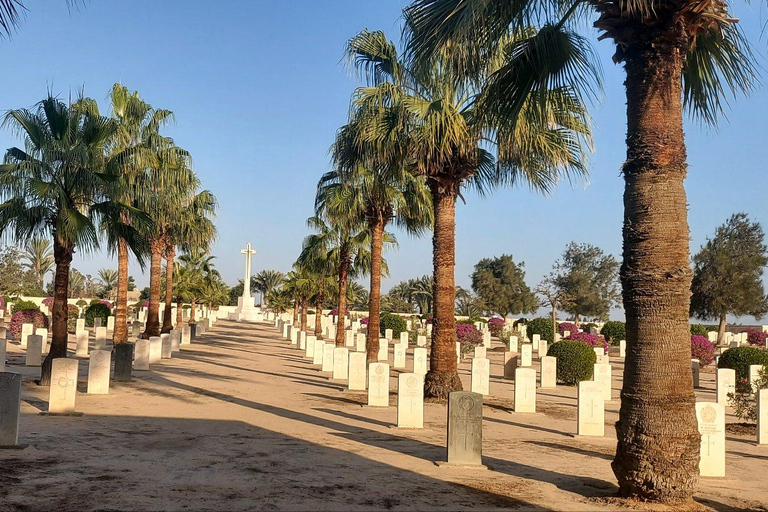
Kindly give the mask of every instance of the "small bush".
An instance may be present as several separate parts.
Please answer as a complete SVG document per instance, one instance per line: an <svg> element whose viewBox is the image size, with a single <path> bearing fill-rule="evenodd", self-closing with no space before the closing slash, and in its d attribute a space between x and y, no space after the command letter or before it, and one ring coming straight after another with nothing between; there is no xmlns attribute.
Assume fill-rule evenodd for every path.
<svg viewBox="0 0 768 512"><path fill-rule="evenodd" d="M457 340L460 344L461 354L472 353L474 348L483 344L483 334L471 324L462 323L456 325Z"/></svg>
<svg viewBox="0 0 768 512"><path fill-rule="evenodd" d="M576 386L578 382L591 379L593 375L594 365L597 359L595 352L589 345L580 341L570 340L565 339L555 343L548 349L547 355L556 357L556 364L557 380L563 384L570 386Z"/></svg>
<svg viewBox="0 0 768 512"><path fill-rule="evenodd" d="M601 336L588 333L584 332L579 332L572 334L567 338L565 339L569 340L578 341L584 343L593 348L598 347L602 347L607 354L610 347L607 341Z"/></svg>
<svg viewBox="0 0 768 512"><path fill-rule="evenodd" d="M23 300L19 300L13 304L11 310L11 314L15 313L19 311L39 311L40 309L36 303L32 301Z"/></svg>
<svg viewBox="0 0 768 512"><path fill-rule="evenodd" d="M718 368L729 368L735 370L737 382L744 379L749 380L749 365L768 365L768 352L760 348L748 346L729 348L721 355L718 361Z"/></svg>
<svg viewBox="0 0 768 512"><path fill-rule="evenodd" d="M540 335L541 339L546 340L550 342L554 341L554 331L552 325L552 320L549 318L544 318L540 317L532 320L527 323L527 335L529 339L533 339L533 335L536 334Z"/></svg>
<svg viewBox="0 0 768 512"><path fill-rule="evenodd" d="M111 310L106 306L97 302L97 303L90 306L86 309L84 317L86 322L86 326L90 327L94 327L94 319L98 317L102 319L102 325L106 327L107 318L110 316Z"/></svg>
<svg viewBox="0 0 768 512"><path fill-rule="evenodd" d="M764 348L766 347L766 342L768 339L768 333L758 330L747 330L747 340L750 345L758 346Z"/></svg>
<svg viewBox="0 0 768 512"><path fill-rule="evenodd" d="M616 321L607 321L599 332L608 342L614 345L618 345L619 341L626 338L626 326L624 322Z"/></svg>
<svg viewBox="0 0 768 512"><path fill-rule="evenodd" d="M501 318L497 317L489 318L488 324L488 328L492 336L499 337L499 336L505 325L505 320Z"/></svg>
<svg viewBox="0 0 768 512"><path fill-rule="evenodd" d="M704 325L698 324L690 324L690 331L691 335L695 335L702 336L706 338L708 337L708 329Z"/></svg>
<svg viewBox="0 0 768 512"><path fill-rule="evenodd" d="M369 323L369 317L365 317L360 320L361 327L362 325L366 325L366 327Z"/></svg>
<svg viewBox="0 0 768 512"><path fill-rule="evenodd" d="M83 299L80 299L75 303L77 306L82 307L87 306L89 303Z"/></svg>
<svg viewBox="0 0 768 512"><path fill-rule="evenodd" d="M590 323L585 323L581 324L581 330L584 332L591 333L591 329L593 328L597 329L598 325L596 323L588 322ZM599 330L598 328L598 332L600 332Z"/></svg>
<svg viewBox="0 0 768 512"><path fill-rule="evenodd" d="M730 404L734 409L734 414L743 421L753 423L757 422L757 394L755 390L768 388L768 368L764 367L759 373L758 379L754 382L755 388L754 390L751 384L739 387L735 393L729 393L728 396Z"/></svg>
<svg viewBox="0 0 768 512"><path fill-rule="evenodd" d="M399 339L400 333L407 331L407 325L406 320L398 316L388 313L383 313L380 317L380 333L383 337L387 329L392 329L392 336L394 340Z"/></svg>
<svg viewBox="0 0 768 512"><path fill-rule="evenodd" d="M50 309L52 309L54 301L54 297L48 297L44 299L43 298L42 304L49 308Z"/></svg>
<svg viewBox="0 0 768 512"><path fill-rule="evenodd" d="M67 331L70 333L76 333L76 325L79 318L79 309L76 305L69 304L67 307Z"/></svg>
<svg viewBox="0 0 768 512"><path fill-rule="evenodd" d="M566 330L571 334L579 332L579 328L575 323L567 322L562 322L558 324L558 332L562 337L564 334Z"/></svg>
<svg viewBox="0 0 768 512"><path fill-rule="evenodd" d="M513 324L513 328L518 329L519 329L520 326L528 324L529 320L525 318L521 318L519 319L514 321Z"/></svg>
<svg viewBox="0 0 768 512"><path fill-rule="evenodd" d="M47 316L38 309L34 310L28 309L26 310L21 310L13 313L9 327L10 332L15 339L19 340L21 335L22 324L26 323L33 324L34 327L33 332L38 328L48 328L48 321Z"/></svg>
<svg viewBox="0 0 768 512"><path fill-rule="evenodd" d="M715 349L714 344L709 341L706 337L699 335L691 335L691 358L700 360L700 366L706 366L710 364L714 361L714 355Z"/></svg>

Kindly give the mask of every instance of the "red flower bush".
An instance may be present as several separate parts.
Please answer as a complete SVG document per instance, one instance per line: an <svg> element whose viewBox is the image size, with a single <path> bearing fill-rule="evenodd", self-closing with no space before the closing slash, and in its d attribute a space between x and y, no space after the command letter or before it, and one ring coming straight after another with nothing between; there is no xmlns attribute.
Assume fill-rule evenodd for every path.
<svg viewBox="0 0 768 512"><path fill-rule="evenodd" d="M54 299L53 297L48 297L44 299L43 298L42 304L49 308L50 309L53 307Z"/></svg>
<svg viewBox="0 0 768 512"><path fill-rule="evenodd" d="M608 353L610 347L608 342L601 336L583 332L575 332L565 339L571 340L580 341L594 348L597 347L603 347L606 353Z"/></svg>
<svg viewBox="0 0 768 512"><path fill-rule="evenodd" d="M558 331L561 336L564 335L564 332L567 331L572 334L579 332L579 328L576 324L568 322L563 322L558 324Z"/></svg>
<svg viewBox="0 0 768 512"><path fill-rule="evenodd" d="M361 319L360 322L361 325L368 325L369 323L369 317L365 317Z"/></svg>
<svg viewBox="0 0 768 512"><path fill-rule="evenodd" d="M505 320L501 318L497 317L489 318L488 324L488 328L492 336L498 337L501 333L505 325Z"/></svg>
<svg viewBox="0 0 768 512"><path fill-rule="evenodd" d="M766 347L766 342L768 339L768 333L758 330L747 330L747 339L749 344L761 347L762 348Z"/></svg>
<svg viewBox="0 0 768 512"><path fill-rule="evenodd" d="M461 344L461 354L473 352L475 347L483 344L483 336L481 332L476 329L474 325L466 324L456 324L457 341Z"/></svg>
<svg viewBox="0 0 768 512"><path fill-rule="evenodd" d="M691 358L700 360L700 366L706 366L710 364L714 361L714 355L715 349L714 344L705 337L700 335L691 335Z"/></svg>
<svg viewBox="0 0 768 512"><path fill-rule="evenodd" d="M48 320L45 314L38 310L21 310L13 314L11 320L9 328L10 332L15 339L19 340L21 335L22 324L26 323L33 324L34 327L33 332L38 328L48 328Z"/></svg>

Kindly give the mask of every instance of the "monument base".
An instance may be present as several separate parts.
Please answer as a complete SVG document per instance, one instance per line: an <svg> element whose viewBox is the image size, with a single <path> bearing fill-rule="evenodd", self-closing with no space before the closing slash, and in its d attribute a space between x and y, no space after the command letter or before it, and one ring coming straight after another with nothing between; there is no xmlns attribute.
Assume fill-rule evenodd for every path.
<svg viewBox="0 0 768 512"><path fill-rule="evenodd" d="M446 461L435 461L434 464L439 467L444 468L469 469L473 469L488 470L488 466L481 464L464 464L450 463Z"/></svg>
<svg viewBox="0 0 768 512"><path fill-rule="evenodd" d="M238 305L235 312L228 315L228 319L233 321L257 323L258 322L263 322L263 318L264 316L260 309L254 305L254 298L250 296L246 297L238 297Z"/></svg>

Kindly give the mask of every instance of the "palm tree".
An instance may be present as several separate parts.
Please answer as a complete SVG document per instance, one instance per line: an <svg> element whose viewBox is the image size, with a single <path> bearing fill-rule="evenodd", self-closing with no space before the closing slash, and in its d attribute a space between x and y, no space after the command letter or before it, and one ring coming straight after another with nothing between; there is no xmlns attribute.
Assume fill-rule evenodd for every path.
<svg viewBox="0 0 768 512"><path fill-rule="evenodd" d="M308 271L298 260L293 266L293 270L287 273L284 289L290 295L294 302L293 315L293 325L298 325L301 331L306 332L307 324L307 319L308 301L312 293L311 286L311 277ZM299 312L301 316L299 323Z"/></svg>
<svg viewBox="0 0 768 512"><path fill-rule="evenodd" d="M266 294L266 299L269 305L269 309L273 310L276 313L285 313L291 306L291 301L290 294L284 289L277 289L275 288ZM317 316L320 316L321 312L317 312Z"/></svg>
<svg viewBox="0 0 768 512"><path fill-rule="evenodd" d="M67 356L67 301L71 260L76 249L85 252L95 250L99 244L98 224L111 204L105 194L107 183L113 180L104 173L104 145L117 131L116 122L98 115L92 100L82 99L70 106L50 96L38 104L35 110L11 110L5 115L4 124L24 136L24 149L13 147L8 150L0 170L0 191L4 201L0 206L0 229L18 242L23 242L35 236L52 236L55 265L52 340L50 351L42 366L40 384L49 385L52 360Z"/></svg>
<svg viewBox="0 0 768 512"><path fill-rule="evenodd" d="M273 290L281 287L285 279L285 275L281 272L274 270L263 270L252 277L252 282L251 286L260 293L265 304L268 304L266 297Z"/></svg>
<svg viewBox="0 0 768 512"><path fill-rule="evenodd" d="M425 395L445 400L450 392L461 389L455 354L455 206L463 188L472 187L483 195L498 186L526 183L533 189L546 193L564 176L585 174L584 149L589 137L589 129L584 108L578 98L566 86L550 90L545 83L542 90L524 97L519 115L506 123L477 106L487 93L489 78L506 66L515 54L513 50L527 31L508 32L506 43L484 57L483 64L474 77L464 78L455 72L455 62L463 58L462 48L456 47L444 51L429 66L415 67L400 59L396 47L380 32L364 32L356 37L366 42L356 55L371 85L360 89L357 94L360 108L396 113L379 117L379 122L367 135L375 143L387 147L381 142L392 138L391 132L405 133L395 138L407 146L395 151L408 155L415 167L415 172L428 178L434 212L433 258L434 274L434 315L430 367L425 379ZM498 159L487 149L491 144L496 149Z"/></svg>
<svg viewBox="0 0 768 512"><path fill-rule="evenodd" d="M113 292L117 285L118 277L118 272L113 269L103 268L99 270L99 277L102 283L104 296L109 299L113 299Z"/></svg>
<svg viewBox="0 0 768 512"><path fill-rule="evenodd" d="M22 256L26 260L25 267L33 272L37 279L37 286L43 290L45 275L54 268L55 264L50 240L45 239L38 237L34 237L26 243Z"/></svg>
<svg viewBox="0 0 768 512"><path fill-rule="evenodd" d="M196 322L195 313L196 307L204 293L205 288L212 285L215 280L220 279L220 275L212 263L215 257L200 249L196 249L182 255L178 258L179 266L178 274L180 274L178 289L184 294L176 297L185 297L189 300L191 307L190 323ZM180 322L177 316L177 323L181 323Z"/></svg>
<svg viewBox="0 0 768 512"><path fill-rule="evenodd" d="M325 247L323 238L315 235L310 235L304 239L302 250L297 260L298 265L310 272L314 292L312 298L316 310L314 332L317 339L323 339L322 326L322 312L326 298L326 292L333 287L333 276L336 264L331 258Z"/></svg>
<svg viewBox="0 0 768 512"><path fill-rule="evenodd" d="M570 83L582 88L592 86L590 45L571 30L589 14L598 16L594 24L601 32L600 39L612 39L617 46L613 61L624 65L627 106L627 158L621 170L625 180L622 281L627 327L627 348L620 415L617 425L618 445L613 467L622 495L666 502L689 501L697 484L699 441L690 373L689 308L691 278L686 194L683 183L687 170L682 108L708 123L714 123L727 101L726 95L750 90L756 74L751 51L726 2L699 3L694 1L662 2L648 0L577 2L487 2L480 6L461 0L417 0L405 14L411 29L411 50L419 61L428 61L447 47L463 46L470 57L463 62L468 73L478 64L478 57L499 44L501 34L525 24L533 12L540 13L543 28L520 45L515 58L521 66L508 66L495 77L496 89L485 106L508 115L515 115L521 96L542 83Z"/></svg>

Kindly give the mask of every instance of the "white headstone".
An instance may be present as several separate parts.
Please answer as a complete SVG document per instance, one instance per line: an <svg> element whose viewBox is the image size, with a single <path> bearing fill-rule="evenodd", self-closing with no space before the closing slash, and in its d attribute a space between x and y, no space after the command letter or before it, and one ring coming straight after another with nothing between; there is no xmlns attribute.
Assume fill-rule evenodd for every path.
<svg viewBox="0 0 768 512"><path fill-rule="evenodd" d="M314 343L313 360L312 365L321 365L322 367L323 362L324 348L325 342L322 340L318 340Z"/></svg>
<svg viewBox="0 0 768 512"><path fill-rule="evenodd" d="M428 362L427 349L423 347L418 347L414 349L414 373L424 376L427 372Z"/></svg>
<svg viewBox="0 0 768 512"><path fill-rule="evenodd" d="M584 436L599 436L601 437L605 435L605 406L603 385L593 381L580 381L578 385L577 410L577 435Z"/></svg>
<svg viewBox="0 0 768 512"><path fill-rule="evenodd" d="M134 362L133 367L135 370L146 371L150 370L150 343L148 339L137 339L134 346Z"/></svg>
<svg viewBox="0 0 768 512"><path fill-rule="evenodd" d="M604 347L594 347L593 349L597 357L599 358L605 355L605 351Z"/></svg>
<svg viewBox="0 0 768 512"><path fill-rule="evenodd" d="M172 350L172 352L180 352L181 331L174 329L170 331L170 335Z"/></svg>
<svg viewBox="0 0 768 512"><path fill-rule="evenodd" d="M349 352L348 384L348 388L351 392L353 390L364 391L366 388L366 356L365 352L356 352Z"/></svg>
<svg viewBox="0 0 768 512"><path fill-rule="evenodd" d="M76 322L76 334L85 330L85 319L83 318L78 318Z"/></svg>
<svg viewBox="0 0 768 512"><path fill-rule="evenodd" d="M42 363L42 356L43 340L41 336L32 334L27 337L26 358L26 366L39 367Z"/></svg>
<svg viewBox="0 0 768 512"><path fill-rule="evenodd" d="M457 365L459 365L461 361L461 343L457 341L455 344L455 347L457 359Z"/></svg>
<svg viewBox="0 0 768 512"><path fill-rule="evenodd" d="M484 395L489 395L489 360L485 358L473 358L471 364L471 392L478 393Z"/></svg>
<svg viewBox="0 0 768 512"><path fill-rule="evenodd" d="M291 345L298 345L299 341L299 327L297 326L291 326L291 328L289 334Z"/></svg>
<svg viewBox="0 0 768 512"><path fill-rule="evenodd" d="M757 395L757 443L760 445L768 445L768 389L764 388L758 390Z"/></svg>
<svg viewBox="0 0 768 512"><path fill-rule="evenodd" d="M619 357L621 358L625 358L626 356L626 340L620 340L619 343Z"/></svg>
<svg viewBox="0 0 768 512"><path fill-rule="evenodd" d="M485 346L478 346L474 348L474 358L486 358L487 352L487 350Z"/></svg>
<svg viewBox="0 0 768 512"><path fill-rule="evenodd" d="M41 336L42 338L42 351L43 353L47 353L49 349L48 348L48 329L46 328L36 328L35 330L35 334Z"/></svg>
<svg viewBox="0 0 768 512"><path fill-rule="evenodd" d="M75 412L75 403L77 391L77 387L79 360L67 358L55 358L52 363L50 392L49 397L49 407L48 411L52 413L71 413Z"/></svg>
<svg viewBox="0 0 768 512"><path fill-rule="evenodd" d="M149 358L150 364L159 363L162 358L162 339L158 336L154 336L149 338L150 348L150 354Z"/></svg>
<svg viewBox="0 0 768 512"><path fill-rule="evenodd" d="M372 406L385 407L389 406L389 365L385 363L369 363L368 388L368 406Z"/></svg>
<svg viewBox="0 0 768 512"><path fill-rule="evenodd" d="M517 353L518 351L518 337L516 336L511 336L510 339L510 344L509 351L512 352Z"/></svg>
<svg viewBox="0 0 768 512"><path fill-rule="evenodd" d="M348 376L349 349L346 347L333 347L333 374L332 378L338 380L346 380Z"/></svg>
<svg viewBox="0 0 768 512"><path fill-rule="evenodd" d="M695 359L691 358L692 373L693 387L696 388L700 387L700 363L699 359Z"/></svg>
<svg viewBox="0 0 768 512"><path fill-rule="evenodd" d="M315 335L311 335L306 337L306 344L304 348L305 352L305 357L314 359L315 347L318 341Z"/></svg>
<svg viewBox="0 0 768 512"><path fill-rule="evenodd" d="M398 428L423 428L423 398L424 380L423 376L415 373L401 373L398 377L397 423Z"/></svg>
<svg viewBox="0 0 768 512"><path fill-rule="evenodd" d="M323 372L333 372L334 366L334 355L335 345L332 343L326 343L323 347L323 356L321 370Z"/></svg>
<svg viewBox="0 0 768 512"><path fill-rule="evenodd" d="M18 437L21 399L21 389L22 379L20 374L4 371L0 373L0 447L16 446L18 443ZM5 361L3 358L3 365Z"/></svg>
<svg viewBox="0 0 768 512"><path fill-rule="evenodd" d="M385 338L388 340L392 340L393 338L393 330L391 329L385 329Z"/></svg>
<svg viewBox="0 0 768 512"><path fill-rule="evenodd" d="M400 337L399 341L401 345L403 345L407 347L409 344L409 333L406 331L400 333Z"/></svg>
<svg viewBox="0 0 768 512"><path fill-rule="evenodd" d="M358 352L365 352L366 350L366 334L362 333L358 333L356 336L356 340L355 349Z"/></svg>
<svg viewBox="0 0 768 512"><path fill-rule="evenodd" d="M491 348L491 336L490 332L486 330L487 331L483 331L483 347L487 349L487 348Z"/></svg>
<svg viewBox="0 0 768 512"><path fill-rule="evenodd" d="M388 338L379 338L379 348L377 356L377 361L388 361Z"/></svg>
<svg viewBox="0 0 768 512"><path fill-rule="evenodd" d="M417 346L420 347L425 347L427 342L427 340L426 336L422 335L418 335L420 336L417 336Z"/></svg>
<svg viewBox="0 0 768 512"><path fill-rule="evenodd" d="M532 366L532 344L523 344L521 347L521 363L520 363L522 367L528 367Z"/></svg>
<svg viewBox="0 0 768 512"><path fill-rule="evenodd" d="M93 319L94 323L94 328L97 329L101 327L102 327L102 318L100 317L96 317Z"/></svg>
<svg viewBox="0 0 768 512"><path fill-rule="evenodd" d="M348 347L354 347L355 343L355 334L352 330L349 330L345 331L345 346Z"/></svg>
<svg viewBox="0 0 768 512"><path fill-rule="evenodd" d="M514 398L514 412L523 413L536 413L536 370L532 368L521 368L516 368L515 375Z"/></svg>
<svg viewBox="0 0 768 512"><path fill-rule="evenodd" d="M168 333L164 333L160 335L161 341L161 358L168 359L172 357L172 344L171 335Z"/></svg>
<svg viewBox="0 0 768 512"><path fill-rule="evenodd" d="M87 394L109 394L111 361L111 351L107 350L93 350L90 355Z"/></svg>
<svg viewBox="0 0 768 512"><path fill-rule="evenodd" d="M181 331L182 331L181 343L182 347L184 345L189 345L191 342L191 329L189 325L187 324L182 327Z"/></svg>
<svg viewBox="0 0 768 512"><path fill-rule="evenodd" d="M518 361L518 357L516 353L507 350L504 354L504 378L507 379L514 380L515 372L517 368Z"/></svg>
<svg viewBox="0 0 768 512"><path fill-rule="evenodd" d="M107 333L107 328L99 326L95 328L95 350L101 350L106 347Z"/></svg>
<svg viewBox="0 0 768 512"><path fill-rule="evenodd" d="M608 364L598 363L594 365L594 381L601 384L604 390L604 400L609 402L612 398L612 367Z"/></svg>
<svg viewBox="0 0 768 512"><path fill-rule="evenodd" d="M107 324L106 326L108 331L114 331L114 329L115 317L111 315L107 317Z"/></svg>
<svg viewBox="0 0 768 512"><path fill-rule="evenodd" d="M760 373L763 369L763 365L749 365L749 378L753 393L757 393L757 383L760 378Z"/></svg>
<svg viewBox="0 0 768 512"><path fill-rule="evenodd" d="M716 375L716 391L717 403L723 406L728 405L728 399L727 395L730 393L735 393L735 389L736 377L735 370L724 368L718 368Z"/></svg>
<svg viewBox="0 0 768 512"><path fill-rule="evenodd" d="M89 351L89 346L88 331L82 331L76 335L76 356L84 357L88 355Z"/></svg>
<svg viewBox="0 0 768 512"><path fill-rule="evenodd" d="M539 340L540 342L541 338L539 334L533 334L532 338L531 342L532 340L533 347L535 347L538 351Z"/></svg>
<svg viewBox="0 0 768 512"><path fill-rule="evenodd" d="M26 348L27 344L27 337L32 334L33 334L34 330L34 325L29 323L23 323L20 336L20 344L22 348Z"/></svg>
<svg viewBox="0 0 768 512"><path fill-rule="evenodd" d="M405 369L406 367L407 349L408 345L401 344L394 345L393 368L400 369Z"/></svg>
<svg viewBox="0 0 768 512"><path fill-rule="evenodd" d="M541 388L556 388L557 379L556 362L556 357L550 356L545 356L541 358Z"/></svg>
<svg viewBox="0 0 768 512"><path fill-rule="evenodd" d="M699 402L696 405L696 414L698 422L698 429L701 436L699 469L701 476L710 477L725 477L725 407L719 403Z"/></svg>
<svg viewBox="0 0 768 512"><path fill-rule="evenodd" d="M540 340L539 343L538 350L538 354L540 358L546 356L548 351L548 347L547 342L546 340Z"/></svg>

